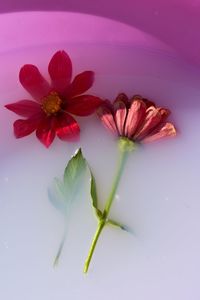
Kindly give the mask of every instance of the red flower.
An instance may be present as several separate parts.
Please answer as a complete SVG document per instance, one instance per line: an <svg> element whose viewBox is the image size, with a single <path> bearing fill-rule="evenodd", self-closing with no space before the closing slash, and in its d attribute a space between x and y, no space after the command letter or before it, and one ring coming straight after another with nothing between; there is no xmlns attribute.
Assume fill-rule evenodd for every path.
<svg viewBox="0 0 200 300"><path fill-rule="evenodd" d="M101 120L106 127L117 135L123 137L125 137L136 142L141 142L143 143L150 142L169 136L176 136L176 130L173 124L165 122L170 113L168 109L156 107L154 103L143 98L139 96L134 96L130 101L125 94L119 94L112 105L109 101L105 101L99 108L97 112Z"/></svg>
<svg viewBox="0 0 200 300"><path fill-rule="evenodd" d="M19 74L19 80L23 87L31 94L35 101L29 100L23 100L4 106L8 109L25 118L16 120L13 125L16 138L21 138L30 134L35 131L38 139L47 147L49 147L53 141L56 135L62 140L71 141L79 138L80 130L78 123L76 121L69 113L79 116L87 116L93 113L102 102L99 98L91 95L81 95L85 92L92 86L94 79L94 73L91 71L86 71L77 75L71 83L72 73L72 63L67 53L63 51L58 51L53 56L48 65L48 70L51 80L51 84L48 83L43 77L36 66L28 64L22 67Z"/></svg>

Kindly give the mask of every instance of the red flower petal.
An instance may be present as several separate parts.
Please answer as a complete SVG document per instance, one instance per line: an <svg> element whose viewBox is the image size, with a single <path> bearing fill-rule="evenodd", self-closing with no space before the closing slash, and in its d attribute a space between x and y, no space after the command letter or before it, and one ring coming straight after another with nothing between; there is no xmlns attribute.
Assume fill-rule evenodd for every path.
<svg viewBox="0 0 200 300"><path fill-rule="evenodd" d="M127 109L125 103L123 101L119 100L117 101L115 101L113 105L115 113L115 122L118 129L119 134L123 136L125 123L127 113Z"/></svg>
<svg viewBox="0 0 200 300"><path fill-rule="evenodd" d="M90 95L83 95L81 96L80 96L70 99L69 103L67 103L66 111L78 116L87 116L91 114L102 104L102 100L100 98Z"/></svg>
<svg viewBox="0 0 200 300"><path fill-rule="evenodd" d="M62 94L69 84L71 80L72 72L72 63L70 58L66 52L64 51L57 51L53 56L49 64L48 69L52 81L52 85L54 89L58 92Z"/></svg>
<svg viewBox="0 0 200 300"><path fill-rule="evenodd" d="M171 136L175 136L176 134L176 130L173 124L169 123L166 123L158 132L149 136L148 136L142 140L142 143L147 143L155 141L165 137Z"/></svg>
<svg viewBox="0 0 200 300"><path fill-rule="evenodd" d="M62 140L67 141L75 141L79 140L80 134L80 129L78 124L75 119L71 116L69 114L65 113L66 114L63 114L58 117L57 118L57 126L56 133L58 137Z"/></svg>
<svg viewBox="0 0 200 300"><path fill-rule="evenodd" d="M5 105L6 108L21 116L25 117L29 117L28 118L40 112L41 109L39 104L33 101L27 100L22 100L17 102Z"/></svg>
<svg viewBox="0 0 200 300"><path fill-rule="evenodd" d="M36 131L36 135L37 137L40 141L42 143L48 148L52 143L55 137L56 125L56 118L54 117L45 117L40 123Z"/></svg>
<svg viewBox="0 0 200 300"><path fill-rule="evenodd" d="M97 109L97 114L105 127L111 131L115 134L118 134L118 130L116 126L116 125L112 112L107 105L103 105Z"/></svg>
<svg viewBox="0 0 200 300"><path fill-rule="evenodd" d="M19 79L22 85L32 96L34 98L39 101L40 101L42 97L46 96L49 92L50 91L50 87L48 83L43 77L40 73L37 67L33 65L27 64L22 67L19 74Z"/></svg>
<svg viewBox="0 0 200 300"><path fill-rule="evenodd" d="M41 115L39 116L39 115L25 120L21 119L15 121L13 125L14 129L14 133L16 138L21 138L25 136L29 135L34 131L35 131L41 119Z"/></svg>
<svg viewBox="0 0 200 300"><path fill-rule="evenodd" d="M77 75L72 82L65 93L66 98L69 97L71 97L82 94L88 90L93 84L94 80L94 72L90 71L86 71Z"/></svg>
<svg viewBox="0 0 200 300"><path fill-rule="evenodd" d="M136 139L140 140L147 136L147 135L159 125L162 120L162 118L158 108L156 108L153 106L152 106L148 108L146 112L146 116L142 127L134 136L134 139Z"/></svg>
<svg viewBox="0 0 200 300"><path fill-rule="evenodd" d="M134 135L136 131L140 126L143 121L144 121L146 112L146 107L145 103L141 100L138 99L133 101L129 110L128 113L125 126L125 136L129 137L130 138Z"/></svg>

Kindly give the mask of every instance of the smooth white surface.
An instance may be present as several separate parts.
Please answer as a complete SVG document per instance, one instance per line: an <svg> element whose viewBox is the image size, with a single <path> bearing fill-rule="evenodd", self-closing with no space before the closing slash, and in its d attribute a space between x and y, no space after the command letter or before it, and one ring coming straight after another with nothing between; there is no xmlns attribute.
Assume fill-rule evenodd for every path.
<svg viewBox="0 0 200 300"><path fill-rule="evenodd" d="M67 40L56 44L41 46L38 39L38 47L29 47L0 55L1 68L0 73L2 107L0 111L0 153L1 157L0 180L0 274L1 280L0 297L5 300L20 299L39 300L45 299L52 300L111 299L144 300L148 299L161 300L199 300L200 296L199 282L200 270L199 252L200 248L200 223L199 212L200 206L199 175L199 129L200 125L199 112L199 71L187 65L176 57L152 47L114 43L72 43ZM140 93L162 105L169 107L173 112L172 117L179 131L177 138L150 145L142 148L130 157L112 211L112 216L133 228L135 235L130 235L113 228L106 228L98 244L88 275L83 275L82 268L96 225L95 219L92 214L89 197L84 197L77 211L72 214L67 242L58 269L53 269L52 262L63 231L62 216L48 203L47 190L54 176L61 176L68 159L80 145L95 174L102 205L108 192L114 172L117 155L116 143L113 137L105 130L94 116L87 119L79 119L82 131L80 144L68 144L56 140L50 149L45 149L36 139L34 135L17 141L12 135L12 123L17 117L12 113L4 109L3 105L29 96L17 81L19 67L25 63L36 63L47 77L47 64L53 53L59 49L65 49L71 56L74 67L74 74L85 69L93 69L96 73L96 82L91 92L112 99L119 92L125 91L129 96Z"/></svg>

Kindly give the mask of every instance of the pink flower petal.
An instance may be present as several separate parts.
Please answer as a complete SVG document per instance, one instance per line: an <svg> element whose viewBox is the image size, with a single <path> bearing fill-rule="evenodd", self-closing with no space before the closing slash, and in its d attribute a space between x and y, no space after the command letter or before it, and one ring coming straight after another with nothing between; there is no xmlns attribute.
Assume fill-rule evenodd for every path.
<svg viewBox="0 0 200 300"><path fill-rule="evenodd" d="M102 100L98 97L97 97L90 95L83 95L70 99L71 100L67 103L66 110L66 111L72 114L79 116L86 116L90 115L95 112L96 109L102 104Z"/></svg>
<svg viewBox="0 0 200 300"><path fill-rule="evenodd" d="M154 106L155 108L155 103L147 99L142 97L143 96L138 95L134 95L132 98L132 101L137 100L142 100L145 104L148 109L150 106Z"/></svg>
<svg viewBox="0 0 200 300"><path fill-rule="evenodd" d="M119 134L122 135L124 134L124 129L127 112L127 109L125 103L123 101L119 100L116 100L113 105L115 113L114 114L116 126L117 126Z"/></svg>
<svg viewBox="0 0 200 300"><path fill-rule="evenodd" d="M64 91L68 86L71 80L72 74L72 63L70 58L66 52L64 51L59 51L55 53L50 61L48 68L49 73L52 81L52 87L58 92L62 94Z"/></svg>
<svg viewBox="0 0 200 300"><path fill-rule="evenodd" d="M129 104L129 100L126 94L125 93L121 93L119 94L118 95L115 100L114 103L114 104L119 101L123 102L126 106L127 108Z"/></svg>
<svg viewBox="0 0 200 300"><path fill-rule="evenodd" d="M109 100L105 99L107 100L102 100L102 103L100 107L104 107L107 108L114 116L113 102L112 104Z"/></svg>
<svg viewBox="0 0 200 300"><path fill-rule="evenodd" d="M164 108L160 107L162 108L158 108L158 110L161 115L161 122L163 122L167 119L170 114L171 113L169 109Z"/></svg>
<svg viewBox="0 0 200 300"><path fill-rule="evenodd" d="M118 130L116 126L116 125L112 112L108 107L107 105L103 105L99 107L97 111L97 114L105 127L115 134L119 135L118 134Z"/></svg>
<svg viewBox="0 0 200 300"><path fill-rule="evenodd" d="M169 123L166 123L157 133L150 135L146 137L142 140L142 143L146 143L153 142L157 140L161 139L165 137L175 136L176 134L176 130L173 124Z"/></svg>
<svg viewBox="0 0 200 300"><path fill-rule="evenodd" d="M129 137L130 138L134 135L136 131L140 126L143 122L145 118L146 112L146 106L144 102L142 100L138 99L136 100L134 100L131 105L129 111L128 109L128 113L125 126L125 136Z"/></svg>
<svg viewBox="0 0 200 300"><path fill-rule="evenodd" d="M93 85L94 79L94 72L90 71L86 71L77 75L72 82L65 93L66 98L69 97L71 98L72 97L82 94L88 90Z"/></svg>
<svg viewBox="0 0 200 300"><path fill-rule="evenodd" d="M154 106L156 106L155 103L145 98L142 99L144 103L145 103L147 108L151 107L152 106L156 107Z"/></svg>
<svg viewBox="0 0 200 300"><path fill-rule="evenodd" d="M28 119L23 120L23 119L16 120L13 125L14 129L14 133L16 138L21 138L31 134L31 133L35 131L41 119L41 114L39 117L39 115Z"/></svg>
<svg viewBox="0 0 200 300"><path fill-rule="evenodd" d="M74 142L80 139L80 129L78 124L75 119L71 116L68 114L66 113L61 115L57 118L57 126L56 133L57 135L61 140Z"/></svg>
<svg viewBox="0 0 200 300"><path fill-rule="evenodd" d="M41 110L41 108L39 104L33 101L27 100L22 100L17 102L5 105L6 108L19 115L25 117L29 118L30 117L40 112Z"/></svg>
<svg viewBox="0 0 200 300"><path fill-rule="evenodd" d="M134 135L134 139L141 140L145 137L152 131L161 123L162 119L161 115L158 108L155 108L153 105L146 110L146 115L142 126Z"/></svg>
<svg viewBox="0 0 200 300"><path fill-rule="evenodd" d="M27 64L22 67L19 74L19 78L20 82L22 85L32 96L34 98L38 101L41 101L41 98L45 96L49 93L50 89L50 87L48 83L43 77L40 73L37 67L33 65Z"/></svg>
<svg viewBox="0 0 200 300"><path fill-rule="evenodd" d="M49 116L51 117L44 117L43 119L38 126L37 130L36 131L36 135L37 137L40 141L42 143L48 148L52 143L55 137L56 125L56 119L57 118Z"/></svg>

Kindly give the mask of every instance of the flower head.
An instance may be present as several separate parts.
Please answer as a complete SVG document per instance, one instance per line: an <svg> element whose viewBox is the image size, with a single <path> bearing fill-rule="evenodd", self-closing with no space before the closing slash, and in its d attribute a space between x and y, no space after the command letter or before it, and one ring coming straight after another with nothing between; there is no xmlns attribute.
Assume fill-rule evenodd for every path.
<svg viewBox="0 0 200 300"><path fill-rule="evenodd" d="M119 94L112 105L107 99L98 109L97 113L101 120L104 125L115 134L118 136L127 138L135 142L139 142L143 143L150 142L169 136L176 136L176 129L172 123L167 123L166 120L170 113L168 109L160 107L156 107L154 103L137 95L132 97L129 101L128 97L124 94Z"/></svg>
<svg viewBox="0 0 200 300"><path fill-rule="evenodd" d="M80 130L78 123L76 121L70 114L81 116L87 116L93 113L102 102L100 98L90 95L81 95L84 93L93 85L94 77L94 73L91 71L86 71L78 74L71 83L72 73L72 64L70 58L66 52L62 51L59 51L54 54L49 63L48 70L51 80L50 85L43 77L36 66L27 64L22 67L19 74L19 80L23 87L30 93L34 100L23 100L10 104L5 105L6 108L25 118L14 121L14 133L17 138L21 138L30 134L35 131L38 139L47 147L49 147L53 141L56 135L62 140L73 141L79 138Z"/></svg>

